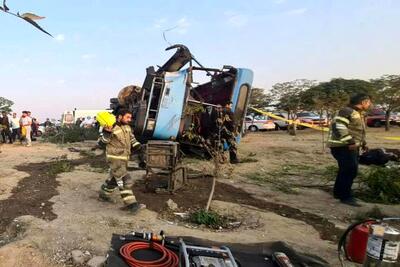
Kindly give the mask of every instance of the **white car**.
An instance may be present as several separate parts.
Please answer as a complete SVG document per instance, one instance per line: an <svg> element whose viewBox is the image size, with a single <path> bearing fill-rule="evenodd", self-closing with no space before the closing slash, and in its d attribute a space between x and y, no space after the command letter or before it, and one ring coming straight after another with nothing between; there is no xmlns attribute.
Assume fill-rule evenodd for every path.
<svg viewBox="0 0 400 267"><path fill-rule="evenodd" d="M276 126L273 120L267 116L259 115L255 115L257 116L246 116L245 119L245 126L246 130L248 130L254 132L261 130L275 130Z"/></svg>
<svg viewBox="0 0 400 267"><path fill-rule="evenodd" d="M328 125L328 121L326 117L324 116L320 117L319 115L312 112L308 112L304 111L297 114L297 117L300 122L306 123L319 126L326 126Z"/></svg>

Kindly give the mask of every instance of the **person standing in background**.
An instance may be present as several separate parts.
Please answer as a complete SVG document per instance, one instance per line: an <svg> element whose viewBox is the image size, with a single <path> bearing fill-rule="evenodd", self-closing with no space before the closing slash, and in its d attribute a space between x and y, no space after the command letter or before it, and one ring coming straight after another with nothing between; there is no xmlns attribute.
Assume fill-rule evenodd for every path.
<svg viewBox="0 0 400 267"><path fill-rule="evenodd" d="M16 113L14 112L12 115L11 121L12 137L13 142L14 142L18 139L19 140L21 139L20 130L20 119L18 118Z"/></svg>
<svg viewBox="0 0 400 267"><path fill-rule="evenodd" d="M82 118L78 118L75 123L75 126L80 127L80 126L82 122Z"/></svg>
<svg viewBox="0 0 400 267"><path fill-rule="evenodd" d="M32 134L31 136L33 137L37 137L38 135L38 122L36 118L32 118L32 123L31 127L32 129ZM34 141L37 139L33 140Z"/></svg>
<svg viewBox="0 0 400 267"><path fill-rule="evenodd" d="M31 119L28 114L31 112L28 113L28 111L23 111L22 114L21 121L20 119L21 135L23 136L26 143L26 146L29 147L31 146L31 132L32 119Z"/></svg>
<svg viewBox="0 0 400 267"><path fill-rule="evenodd" d="M34 137L34 131L35 127L34 122L33 120L31 111L27 111L28 117L30 118L31 122L31 131L30 133L31 141L36 141L36 139Z"/></svg>
<svg viewBox="0 0 400 267"><path fill-rule="evenodd" d="M10 125L7 112L3 111L1 121L2 129L1 136L2 134L3 143L7 143L6 142L7 137L9 139L9 143L11 144L13 143L11 134L10 129Z"/></svg>

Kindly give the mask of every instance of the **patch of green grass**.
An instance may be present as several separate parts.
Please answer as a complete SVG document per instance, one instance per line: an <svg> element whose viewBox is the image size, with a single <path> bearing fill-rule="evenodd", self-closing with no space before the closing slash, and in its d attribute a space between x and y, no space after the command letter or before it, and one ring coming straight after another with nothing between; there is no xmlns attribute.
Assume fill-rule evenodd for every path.
<svg viewBox="0 0 400 267"><path fill-rule="evenodd" d="M51 176L55 176L61 173L67 172L71 172L73 170L73 166L70 161L65 158L67 157L60 157L55 161L50 163L49 169L48 169L47 173Z"/></svg>
<svg viewBox="0 0 400 267"><path fill-rule="evenodd" d="M253 172L246 175L247 178L259 184L272 184L274 188L285 193L292 194L298 194L297 188L302 187L313 187L326 186L327 184L335 179L337 171L337 165L330 165L322 167L317 165L297 164L285 164L274 170L267 171L265 170ZM297 178L302 178L299 183Z"/></svg>
<svg viewBox="0 0 400 267"><path fill-rule="evenodd" d="M268 171L266 174L272 178L283 178L291 176L309 177L307 176L318 174L318 170L316 166L312 165L300 164L285 164L274 170Z"/></svg>
<svg viewBox="0 0 400 267"><path fill-rule="evenodd" d="M213 211L199 210L190 214L189 219L190 222L193 223L200 225L205 225L210 228L217 229L221 227L225 227L228 223L228 218L224 217Z"/></svg>
<svg viewBox="0 0 400 267"><path fill-rule="evenodd" d="M245 176L249 179L256 182L263 182L261 183L267 182L267 177L268 177L266 173L262 172L252 172L254 173L249 173Z"/></svg>
<svg viewBox="0 0 400 267"><path fill-rule="evenodd" d="M330 181L334 181L336 178L338 170L338 166L336 165L328 165L323 168L318 170L316 170L316 174L321 178L321 180L329 182Z"/></svg>
<svg viewBox="0 0 400 267"><path fill-rule="evenodd" d="M248 155L240 159L240 163L251 163L258 162L258 158L257 160L255 157L257 154L253 152L250 152Z"/></svg>
<svg viewBox="0 0 400 267"><path fill-rule="evenodd" d="M247 175L247 178L254 181L258 184L264 184L268 183L272 184L274 188L282 192L289 194L298 194L298 193L294 187L292 186L287 182L273 176L273 175L269 174L266 172L255 172Z"/></svg>
<svg viewBox="0 0 400 267"><path fill-rule="evenodd" d="M245 157L241 159L240 158L240 163L251 163L258 162L258 160L252 157Z"/></svg>

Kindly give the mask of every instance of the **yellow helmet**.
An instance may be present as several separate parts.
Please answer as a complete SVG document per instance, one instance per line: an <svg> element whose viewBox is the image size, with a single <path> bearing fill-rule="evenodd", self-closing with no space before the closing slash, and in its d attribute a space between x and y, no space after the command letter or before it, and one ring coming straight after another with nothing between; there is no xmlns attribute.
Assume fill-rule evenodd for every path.
<svg viewBox="0 0 400 267"><path fill-rule="evenodd" d="M97 122L103 127L110 127L114 125L116 121L116 117L112 114L111 113L106 111L102 111L102 112L97 113L96 118Z"/></svg>

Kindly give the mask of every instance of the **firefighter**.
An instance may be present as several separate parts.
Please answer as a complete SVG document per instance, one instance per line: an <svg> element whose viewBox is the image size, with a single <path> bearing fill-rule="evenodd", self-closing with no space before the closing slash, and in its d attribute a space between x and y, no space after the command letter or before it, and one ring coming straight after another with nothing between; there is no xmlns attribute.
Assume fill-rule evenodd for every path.
<svg viewBox="0 0 400 267"><path fill-rule="evenodd" d="M338 171L334 187L333 195L343 203L352 206L360 206L352 195L351 189L354 179L357 175L358 171L358 162L360 149L364 151L368 150L366 143L365 120L364 113L371 107L371 98L366 94L357 94L351 98L349 106L341 109L333 119L331 125L329 134L328 145L331 149L331 153L338 163Z"/></svg>
<svg viewBox="0 0 400 267"><path fill-rule="evenodd" d="M222 118L221 137L222 141L225 141L229 147L229 152L230 162L231 164L235 164L239 163L239 161L237 155L236 131L236 127L234 119L234 115L232 111L232 102L228 101L222 110Z"/></svg>
<svg viewBox="0 0 400 267"><path fill-rule="evenodd" d="M106 144L106 155L107 161L110 167L110 177L102 184L99 196L101 200L107 201L111 200L110 196L118 187L121 197L125 205L124 209L134 212L136 212L141 209L146 207L142 204L138 203L132 191L133 182L132 177L128 174L127 169L128 162L131 153L131 149L134 150L140 149L141 145L135 138L129 125L132 119L132 115L130 111L122 109L117 112L116 124L110 127L104 127L103 132L100 138L100 143Z"/></svg>

